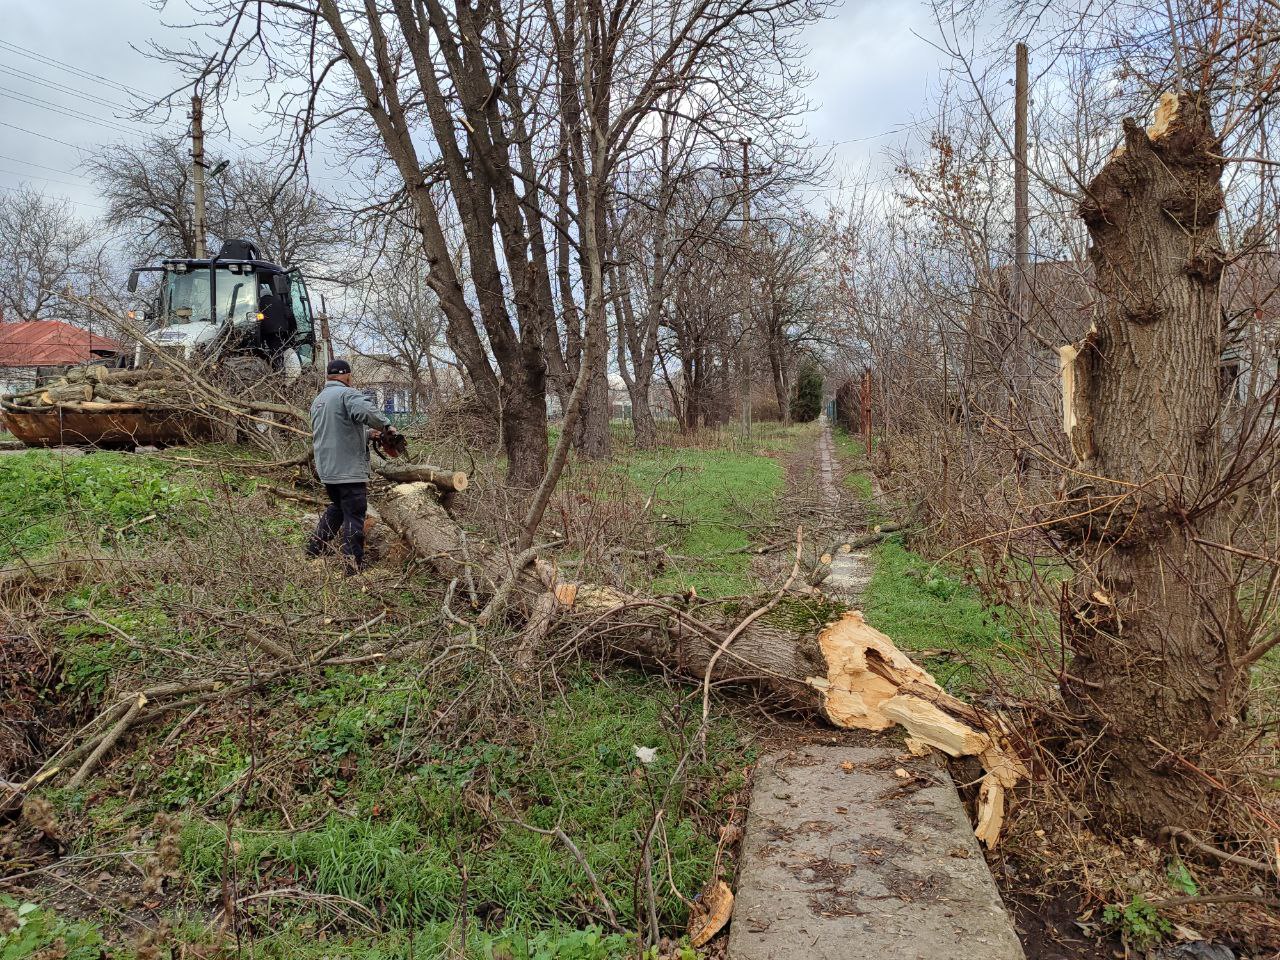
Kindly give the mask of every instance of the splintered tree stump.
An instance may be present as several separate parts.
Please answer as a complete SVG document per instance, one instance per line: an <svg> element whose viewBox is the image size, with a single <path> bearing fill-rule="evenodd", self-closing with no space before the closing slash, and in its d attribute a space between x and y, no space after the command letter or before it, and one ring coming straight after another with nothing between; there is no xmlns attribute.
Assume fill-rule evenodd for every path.
<svg viewBox="0 0 1280 960"><path fill-rule="evenodd" d="M1254 626L1242 605L1239 573L1227 555L1204 545L1232 544L1240 523L1234 502L1245 454L1233 453L1222 405L1223 314L1220 287L1225 258L1217 223L1225 202L1221 181L1225 148L1213 128L1214 102L1207 93L1166 93L1150 129L1125 120L1123 142L1089 184L1079 209L1092 241L1089 254L1097 282L1096 324L1072 370L1072 395L1084 398L1073 427L1072 444L1082 462L1063 482L1080 490L1062 503L1050 527L1075 560L1061 642L1073 657L1060 682L1067 716L1078 717L1081 742L1098 742L1095 778L1100 824L1113 831L1158 837L1169 825L1210 834L1239 829L1223 800L1237 791L1237 771L1251 732L1240 720L1250 686L1248 651Z"/></svg>

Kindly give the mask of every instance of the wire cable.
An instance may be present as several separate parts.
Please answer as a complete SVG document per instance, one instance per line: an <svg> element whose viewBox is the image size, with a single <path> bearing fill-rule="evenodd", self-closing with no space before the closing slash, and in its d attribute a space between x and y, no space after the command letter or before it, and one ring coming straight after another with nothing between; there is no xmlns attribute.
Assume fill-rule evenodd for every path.
<svg viewBox="0 0 1280 960"><path fill-rule="evenodd" d="M23 173L0 168L0 174L4 174L21 178L39 180L51 183L54 183L78 189L81 185L58 179Z"/></svg>
<svg viewBox="0 0 1280 960"><path fill-rule="evenodd" d="M77 206L87 207L99 210L107 209L97 204L74 200L62 197L67 202ZM19 187L9 187L0 185L0 191L18 194L25 192Z"/></svg>
<svg viewBox="0 0 1280 960"><path fill-rule="evenodd" d="M140 97L152 101L160 100L160 98L104 76L87 71L66 62L7 40L0 39L0 48L30 59L34 59L47 65L76 75L84 79L105 83L131 96Z"/></svg>
<svg viewBox="0 0 1280 960"><path fill-rule="evenodd" d="M132 108L118 102L105 99L92 93L50 80L0 62L0 72L5 74L55 91L59 93L69 94L84 100L114 109L129 112Z"/></svg>
<svg viewBox="0 0 1280 960"><path fill-rule="evenodd" d="M139 112L138 106L104 98L75 87L60 83L13 66L0 62L0 73L61 93L67 94L118 111L115 115L120 120L130 123L140 123L132 117ZM176 130L186 125L174 116L162 121L148 116L144 122L156 125L161 129L170 128Z"/></svg>
<svg viewBox="0 0 1280 960"><path fill-rule="evenodd" d="M76 171L53 167L27 160L11 156L0 154L0 160L5 160L54 172L68 175L80 178L80 174Z"/></svg>
<svg viewBox="0 0 1280 960"><path fill-rule="evenodd" d="M129 128L117 122L101 119L73 108L31 96L4 86L0 84L0 92L12 99L30 106L49 111L61 116L95 124L128 135L138 135L138 130Z"/></svg>
<svg viewBox="0 0 1280 960"><path fill-rule="evenodd" d="M84 153L86 152L86 148L68 142L49 135L28 129L6 121L0 120L0 125L31 135L58 143Z"/></svg>

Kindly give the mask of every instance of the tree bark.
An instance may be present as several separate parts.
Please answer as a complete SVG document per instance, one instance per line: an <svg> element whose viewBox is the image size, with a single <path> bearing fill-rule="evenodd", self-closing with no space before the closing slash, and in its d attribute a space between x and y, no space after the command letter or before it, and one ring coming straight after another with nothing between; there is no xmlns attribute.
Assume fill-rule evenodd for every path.
<svg viewBox="0 0 1280 960"><path fill-rule="evenodd" d="M791 420L790 411L790 387L787 376L785 361L781 355L781 351L776 341L771 337L770 344L770 364L778 410L779 420L785 425L790 425Z"/></svg>
<svg viewBox="0 0 1280 960"><path fill-rule="evenodd" d="M607 371L608 347L609 349L607 325L601 316L598 322L587 322L587 336L596 340L583 354L584 359L589 356L593 358L592 366L588 371L587 393L583 403L581 440L579 451L586 458L599 460L608 459L611 449L610 417L611 413L610 392Z"/></svg>
<svg viewBox="0 0 1280 960"><path fill-rule="evenodd" d="M1229 564L1197 547L1196 538L1229 543L1223 511L1212 503L1218 471L1218 368L1221 351L1219 285L1223 262L1216 221L1223 206L1221 144L1211 129L1208 103L1196 94L1165 99L1150 133L1133 121L1125 121L1125 142L1090 184L1079 210L1092 238L1091 257L1101 298L1096 337L1083 349L1078 368L1088 409L1083 415L1082 469L1066 485L1090 484L1067 504L1059 529L1078 550L1082 573L1073 580L1073 608L1064 633L1074 657L1061 685L1066 702L1100 741L1105 766L1096 782L1107 827L1153 835L1165 827L1204 829L1223 797L1196 769L1220 769L1248 686L1247 671L1233 668L1243 655L1241 618Z"/></svg>
<svg viewBox="0 0 1280 960"><path fill-rule="evenodd" d="M518 375L503 384L502 431L503 444L508 460L508 481L514 488L535 489L542 480L547 467L549 446L547 428L545 377L540 372L527 367L521 367Z"/></svg>
<svg viewBox="0 0 1280 960"><path fill-rule="evenodd" d="M657 429L650 403L650 395L654 366L654 357L650 354L648 365L644 365L643 353L637 354L636 335L636 316L630 288L630 277L625 268L615 268L610 274L611 297L617 322L616 353L619 371L627 390L631 405L631 416L635 445L641 449L651 449L657 443ZM656 348L656 329L653 339Z"/></svg>

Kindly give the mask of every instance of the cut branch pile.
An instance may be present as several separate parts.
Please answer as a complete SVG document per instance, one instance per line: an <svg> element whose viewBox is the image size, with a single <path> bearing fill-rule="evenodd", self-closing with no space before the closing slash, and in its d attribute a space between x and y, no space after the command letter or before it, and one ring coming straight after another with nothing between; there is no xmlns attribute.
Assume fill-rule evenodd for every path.
<svg viewBox="0 0 1280 960"><path fill-rule="evenodd" d="M381 615L355 629L343 634L310 658L296 658L275 644L261 642L264 638L249 638L283 664L266 672L226 670L220 676L177 680L125 693L67 739L66 743L33 774L21 783L0 783L6 787L0 794L0 814L16 809L28 793L38 787L55 782L62 774L71 774L66 786L74 789L83 785L111 749L129 732L171 716L180 711L196 712L212 701L229 699L262 689L304 671L391 659L409 654L414 645L406 645L355 655L335 654L334 650L381 619Z"/></svg>
<svg viewBox="0 0 1280 960"><path fill-rule="evenodd" d="M704 682L744 682L843 729L883 730L898 723L908 732L908 746L915 752L935 748L952 757L976 756L986 771L980 790L977 835L989 848L996 844L1003 821L1006 792L1030 774L1011 746L999 719L947 694L929 674L900 652L889 638L864 622L860 612L851 611L813 635L769 621L769 617L749 617L732 624L709 622L667 601L629 594L606 586L561 580L554 562L467 537L437 502L433 485L406 482L396 486L379 506L381 516L442 579L457 583L472 575L482 591L506 596L505 611L526 629L518 656L527 656L546 635L557 616L576 614L590 619L574 638L607 637L611 654L664 667Z"/></svg>

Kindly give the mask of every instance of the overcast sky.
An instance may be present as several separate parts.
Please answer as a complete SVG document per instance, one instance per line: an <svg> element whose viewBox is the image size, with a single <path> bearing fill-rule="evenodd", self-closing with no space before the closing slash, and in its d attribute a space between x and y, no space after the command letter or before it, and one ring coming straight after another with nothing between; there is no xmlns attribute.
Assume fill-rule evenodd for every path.
<svg viewBox="0 0 1280 960"><path fill-rule="evenodd" d="M99 197L77 167L100 144L147 134L147 128L129 121L127 109L141 97L163 94L175 86L175 73L131 48L152 39L177 45L178 39L147 0L0 0L0 177L0 191L11 190L24 182L74 201L88 218L100 213ZM885 169L884 151L928 115L927 91L938 75L939 55L924 38L936 33L927 7L916 0L849 0L808 31L809 67L817 78L808 93L815 109L808 119L810 132L821 145L835 145L836 172ZM179 0L172 0L164 19L179 22L184 7ZM248 121L236 124L236 138L257 138ZM186 116L173 120L173 133L185 130ZM217 157L219 143L213 142L209 153Z"/></svg>

